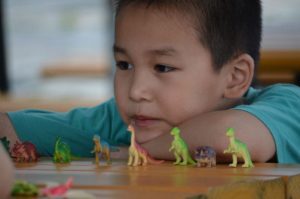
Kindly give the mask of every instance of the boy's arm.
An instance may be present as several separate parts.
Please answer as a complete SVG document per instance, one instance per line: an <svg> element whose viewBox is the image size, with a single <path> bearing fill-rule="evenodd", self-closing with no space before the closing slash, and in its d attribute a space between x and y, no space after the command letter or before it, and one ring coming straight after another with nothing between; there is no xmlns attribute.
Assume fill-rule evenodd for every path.
<svg viewBox="0 0 300 199"><path fill-rule="evenodd" d="M55 112L43 110L24 110L15 112L11 112L6 115L2 113L1 117L0 130L3 131L0 136L7 136L10 141L10 146L12 146L13 140L19 139L22 141L28 141L34 144L40 156L53 156L55 141L58 137L62 137L63 141L70 145L73 154L77 156L84 157L93 156L90 152L93 147L93 143L92 139L94 134L100 135L102 139L107 141L113 146L126 146L130 143L130 138L129 134L126 130L126 126L121 119L117 110L114 99L112 99L93 107L81 107L75 108L67 112Z"/></svg>
<svg viewBox="0 0 300 199"><path fill-rule="evenodd" d="M267 127L260 121L257 118L246 112L237 110L227 110L223 111L220 111L208 113L201 115L182 123L180 126L182 136L189 146L191 153L196 149L196 147L205 145L213 147L217 153L217 158L218 162L231 161L231 156L227 154L223 154L224 149L228 147L229 140L226 136L226 132L227 128L232 127L235 129L236 134L236 138L247 144L252 160L258 162L265 162L271 159L275 154L275 143ZM155 157L161 159L174 159L173 154L168 151L173 138L169 133L167 133L142 145Z"/></svg>
<svg viewBox="0 0 300 199"><path fill-rule="evenodd" d="M0 185L1 183L0 190L0 196L4 198L8 198L10 193L10 192L13 182L14 171L12 163L10 160L3 147L0 144L0 163L1 161L0 168L1 172ZM0 117L4 116L3 115L2 113Z"/></svg>
<svg viewBox="0 0 300 199"><path fill-rule="evenodd" d="M7 138L10 142L10 146L13 146L16 141L20 141L17 136L15 131L7 115L8 114L2 113L0 111L0 138L7 137Z"/></svg>

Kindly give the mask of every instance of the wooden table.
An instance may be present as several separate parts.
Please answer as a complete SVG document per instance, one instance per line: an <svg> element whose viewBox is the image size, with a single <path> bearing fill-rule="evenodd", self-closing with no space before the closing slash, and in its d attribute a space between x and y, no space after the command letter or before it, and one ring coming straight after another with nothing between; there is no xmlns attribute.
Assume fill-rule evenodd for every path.
<svg viewBox="0 0 300 199"><path fill-rule="evenodd" d="M279 179L283 181L287 181L292 176L300 174L300 164L255 164L255 168L241 168L240 165L236 168L231 168L226 165L219 165L213 168L199 168L192 166L174 166L170 161L159 165L151 165L135 167L127 166L126 160L114 160L111 166L107 166L103 161L99 167L92 163L93 159L86 159L78 161L73 161L70 165L54 164L48 159L41 159L38 163L26 164L15 164L16 168L16 179L23 179L36 184L42 186L47 182L53 182L64 183L71 175L74 179L74 184L73 189L78 189L86 191L96 196L96 198L183 198L195 196L203 193L207 193L210 188L232 184L242 181L250 182L258 180L265 182Z"/></svg>

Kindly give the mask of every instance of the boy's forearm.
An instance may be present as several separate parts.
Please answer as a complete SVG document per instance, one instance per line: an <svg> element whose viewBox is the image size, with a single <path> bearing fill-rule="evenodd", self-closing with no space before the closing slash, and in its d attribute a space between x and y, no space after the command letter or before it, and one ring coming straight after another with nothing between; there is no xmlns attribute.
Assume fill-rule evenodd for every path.
<svg viewBox="0 0 300 199"><path fill-rule="evenodd" d="M1 163L0 166L1 172L0 185L1 183L0 190L0 196L4 197L2 198L6 198L9 196L11 188L13 183L14 173L13 165L5 151L3 147L0 144L0 159Z"/></svg>
<svg viewBox="0 0 300 199"><path fill-rule="evenodd" d="M228 137L226 137L226 132L227 128L232 127L236 129L236 137L246 143L250 151L253 161L264 162L272 158L275 152L275 145L273 139L268 130L260 121L253 116L243 111L228 110L226 111L222 111L207 113L189 120L179 125L181 131L181 135L189 146L191 153L199 146L210 146L214 148L217 154L217 158L218 162L227 162L232 160L230 154L223 154L224 150L228 147L229 141ZM143 145L154 157L161 159L174 159L173 153L168 151L169 148L173 139L169 133L168 133Z"/></svg>
<svg viewBox="0 0 300 199"><path fill-rule="evenodd" d="M0 138L7 137L7 138L10 142L10 146L13 146L14 143L19 140L13 127L7 115L8 114L2 113L0 111Z"/></svg>
<svg viewBox="0 0 300 199"><path fill-rule="evenodd" d="M199 146L210 146L214 148L219 156L218 160L223 159L223 155L222 154L227 145L227 142L225 134L222 130L221 124L215 125L216 121L212 122L211 116L199 116L201 117L194 118L179 125L181 132L181 137L185 140L189 147L192 157L195 149ZM169 151L171 144L173 140L173 135L172 137L168 131L167 133L155 139L148 142L143 145L149 152L152 156L159 159L174 160L175 158L173 154L173 151Z"/></svg>

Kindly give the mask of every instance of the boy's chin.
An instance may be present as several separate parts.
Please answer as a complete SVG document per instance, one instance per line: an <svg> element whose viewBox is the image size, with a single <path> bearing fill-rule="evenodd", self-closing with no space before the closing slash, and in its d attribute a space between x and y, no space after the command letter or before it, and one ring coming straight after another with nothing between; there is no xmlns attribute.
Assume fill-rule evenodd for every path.
<svg viewBox="0 0 300 199"><path fill-rule="evenodd" d="M148 129L142 128L138 128L138 126L135 130L136 135L135 136L137 143L142 144L143 144L157 138L158 137L164 133L160 130Z"/></svg>

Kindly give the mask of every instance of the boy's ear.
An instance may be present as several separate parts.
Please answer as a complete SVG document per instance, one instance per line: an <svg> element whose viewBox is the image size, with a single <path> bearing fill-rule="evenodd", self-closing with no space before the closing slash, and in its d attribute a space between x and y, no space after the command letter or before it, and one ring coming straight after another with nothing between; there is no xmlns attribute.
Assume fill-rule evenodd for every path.
<svg viewBox="0 0 300 199"><path fill-rule="evenodd" d="M227 77L226 81L227 81L226 87L224 93L224 97L229 99L238 98L242 97L249 87L252 81L254 73L254 68L255 66L253 58L250 55L246 54L242 54L228 63L227 65L228 70Z"/></svg>

